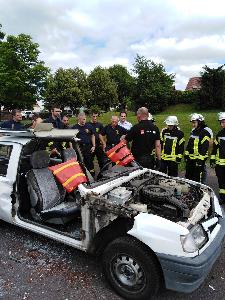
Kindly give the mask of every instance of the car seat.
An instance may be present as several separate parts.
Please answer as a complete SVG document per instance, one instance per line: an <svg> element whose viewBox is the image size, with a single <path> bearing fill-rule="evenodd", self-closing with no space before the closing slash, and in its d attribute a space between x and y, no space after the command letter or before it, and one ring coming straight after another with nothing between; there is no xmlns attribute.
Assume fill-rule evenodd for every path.
<svg viewBox="0 0 225 300"><path fill-rule="evenodd" d="M31 161L32 169L28 171L27 176L28 190L30 195L31 207L31 213L34 219L56 224L64 224L72 219L77 216L80 212L80 206L74 201L65 201L66 192L63 187L56 182L53 174L48 168L50 159L48 152L44 150L34 152L31 156Z"/></svg>

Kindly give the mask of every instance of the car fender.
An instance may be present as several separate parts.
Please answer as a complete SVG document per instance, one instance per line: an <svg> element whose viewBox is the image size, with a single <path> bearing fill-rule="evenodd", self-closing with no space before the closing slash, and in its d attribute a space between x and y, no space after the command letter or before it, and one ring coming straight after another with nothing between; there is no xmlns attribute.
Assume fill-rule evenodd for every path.
<svg viewBox="0 0 225 300"><path fill-rule="evenodd" d="M156 215L144 213L141 213L134 218L134 224L131 230L126 233L133 236L138 239L150 248L156 253L160 253L179 256L192 257L197 256L199 252L189 253L184 252L182 246L181 242L180 237L189 233L188 229L178 224L166 219Z"/></svg>

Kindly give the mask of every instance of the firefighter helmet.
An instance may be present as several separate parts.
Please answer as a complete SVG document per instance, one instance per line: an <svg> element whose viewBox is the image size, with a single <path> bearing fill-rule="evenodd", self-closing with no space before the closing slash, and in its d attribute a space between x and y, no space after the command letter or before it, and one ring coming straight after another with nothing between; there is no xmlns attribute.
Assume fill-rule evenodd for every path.
<svg viewBox="0 0 225 300"><path fill-rule="evenodd" d="M218 121L220 121L225 120L225 112L222 112L218 113Z"/></svg>
<svg viewBox="0 0 225 300"><path fill-rule="evenodd" d="M148 116L148 120L153 120L153 117L151 113L149 113Z"/></svg>
<svg viewBox="0 0 225 300"><path fill-rule="evenodd" d="M204 119L203 115L196 113L194 113L190 115L190 122L195 121L200 121L200 122L204 121Z"/></svg>
<svg viewBox="0 0 225 300"><path fill-rule="evenodd" d="M177 126L179 124L178 121L177 117L175 116L168 116L164 122L167 124L165 125L172 125Z"/></svg>
<svg viewBox="0 0 225 300"><path fill-rule="evenodd" d="M155 122L155 119L151 113L149 113L148 116L148 120L152 120L150 121Z"/></svg>

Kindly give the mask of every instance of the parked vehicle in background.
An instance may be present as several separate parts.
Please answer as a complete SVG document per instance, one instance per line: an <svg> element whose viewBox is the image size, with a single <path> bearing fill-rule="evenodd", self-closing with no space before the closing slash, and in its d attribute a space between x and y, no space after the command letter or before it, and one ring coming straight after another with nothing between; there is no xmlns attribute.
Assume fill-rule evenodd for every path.
<svg viewBox="0 0 225 300"><path fill-rule="evenodd" d="M33 111L29 110L24 110L26 111L21 111L22 117L22 119L32 119L33 113L34 115Z"/></svg>

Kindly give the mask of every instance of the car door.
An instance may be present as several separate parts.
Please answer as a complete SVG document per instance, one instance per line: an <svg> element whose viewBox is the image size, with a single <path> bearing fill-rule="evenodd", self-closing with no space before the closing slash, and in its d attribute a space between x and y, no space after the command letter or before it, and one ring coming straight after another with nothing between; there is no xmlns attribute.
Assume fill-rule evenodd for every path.
<svg viewBox="0 0 225 300"><path fill-rule="evenodd" d="M9 142L0 142L0 219L10 222L12 221L12 197L13 193L14 185L16 181L18 165L19 157L21 151L22 145L15 143Z"/></svg>

